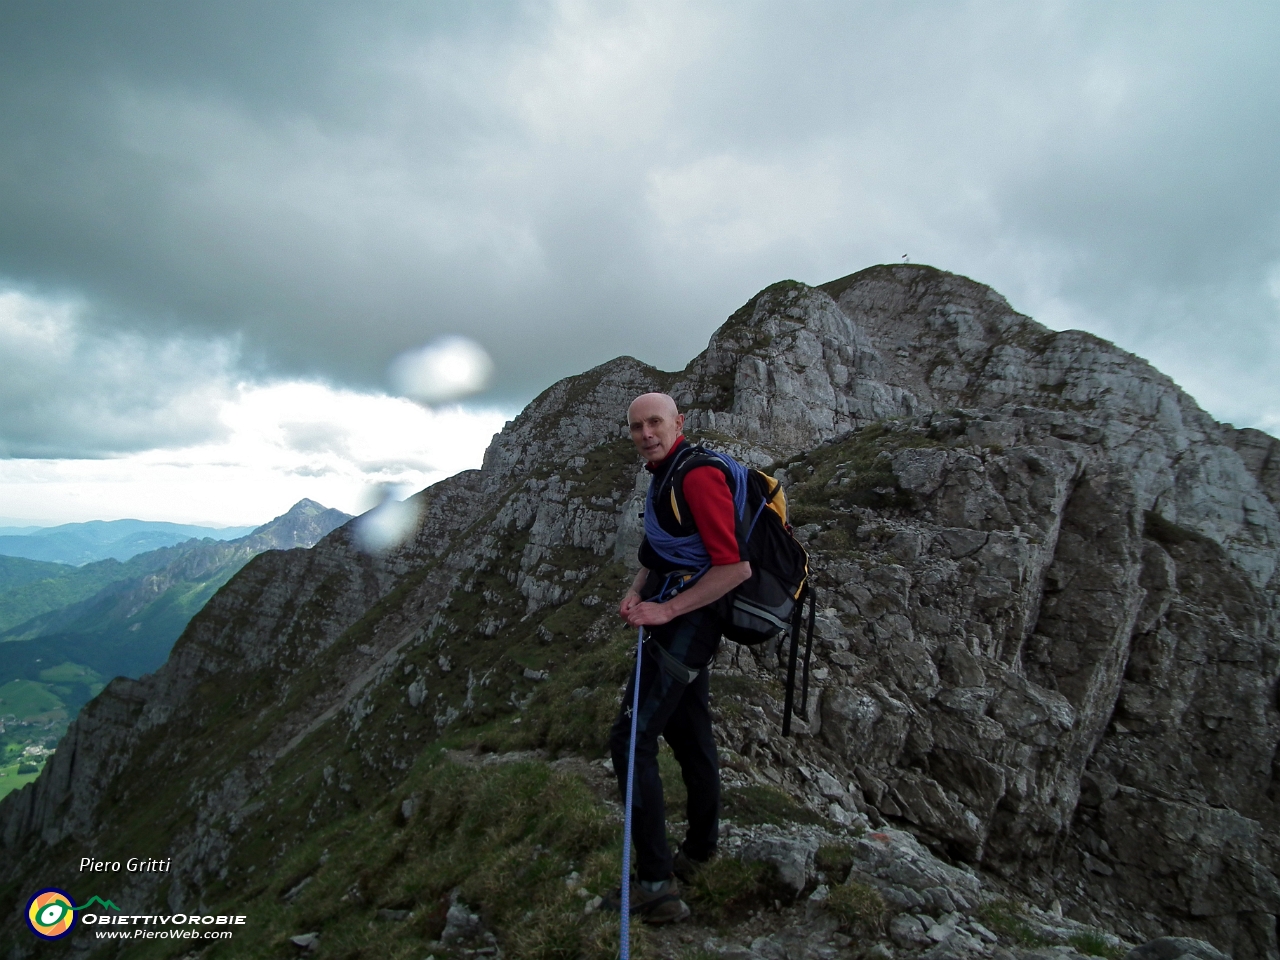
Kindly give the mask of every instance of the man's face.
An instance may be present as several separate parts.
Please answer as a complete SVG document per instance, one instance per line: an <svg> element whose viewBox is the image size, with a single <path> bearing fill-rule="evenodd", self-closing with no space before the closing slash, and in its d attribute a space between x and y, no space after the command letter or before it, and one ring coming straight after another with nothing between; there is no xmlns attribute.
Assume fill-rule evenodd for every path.
<svg viewBox="0 0 1280 960"><path fill-rule="evenodd" d="M629 408L628 417L631 436L641 456L650 463L657 463L664 460L683 431L684 415L679 414L672 399L664 394L646 394L636 399Z"/></svg>

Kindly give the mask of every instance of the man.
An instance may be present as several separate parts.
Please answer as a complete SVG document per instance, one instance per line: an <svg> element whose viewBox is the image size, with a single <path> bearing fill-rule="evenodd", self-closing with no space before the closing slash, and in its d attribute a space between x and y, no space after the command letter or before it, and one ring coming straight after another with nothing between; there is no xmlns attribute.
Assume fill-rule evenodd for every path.
<svg viewBox="0 0 1280 960"><path fill-rule="evenodd" d="M709 709L709 665L719 643L725 596L752 575L745 551L745 533L724 471L694 452L682 435L684 420L671 396L650 392L635 399L627 410L631 436L652 477L646 512L646 535L639 550L641 568L620 604L619 613L632 627L645 627L645 641L640 670L633 795L633 838L636 849L636 888L632 896L632 910L653 924L681 920L689 915L672 870L685 876L714 854L718 835L719 771ZM657 760L659 734L667 740L679 764L688 795L688 832L674 859L667 845L664 801ZM609 737L613 761L624 797L635 678L633 674ZM705 560L705 572L680 590L691 567L673 560L667 547L673 537Z"/></svg>

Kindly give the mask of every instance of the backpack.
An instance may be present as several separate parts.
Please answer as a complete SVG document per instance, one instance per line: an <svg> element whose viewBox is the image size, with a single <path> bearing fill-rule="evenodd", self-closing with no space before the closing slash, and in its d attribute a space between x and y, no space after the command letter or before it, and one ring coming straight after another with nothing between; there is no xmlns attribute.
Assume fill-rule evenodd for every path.
<svg viewBox="0 0 1280 960"><path fill-rule="evenodd" d="M700 447L691 447L669 471L656 495L661 497L667 489L677 516L676 483L692 468L712 465L725 472L740 519L748 523L745 541L747 558L751 565L751 577L728 594L729 603L722 629L724 636L744 645L757 645L777 639L781 644L789 630L791 642L789 657L782 733L789 736L792 713L807 721L807 697L816 596L810 582L808 553L794 537L788 518L786 495L779 480L760 471L748 468L726 454ZM793 697L800 635L806 620L804 613L806 602L808 607L801 704L796 710ZM688 586L709 568L709 564L680 585Z"/></svg>

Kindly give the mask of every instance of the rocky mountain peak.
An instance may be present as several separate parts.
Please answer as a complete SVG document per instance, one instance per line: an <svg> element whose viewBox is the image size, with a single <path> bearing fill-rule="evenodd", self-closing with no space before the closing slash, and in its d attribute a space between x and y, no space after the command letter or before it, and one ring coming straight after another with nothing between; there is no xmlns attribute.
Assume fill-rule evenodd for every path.
<svg viewBox="0 0 1280 960"><path fill-rule="evenodd" d="M293 505L288 511L254 530L246 540L252 540L254 545L262 549L291 549L297 547L311 547L333 530L351 520L352 516L334 508L328 508L312 500L304 498Z"/></svg>
<svg viewBox="0 0 1280 960"><path fill-rule="evenodd" d="M1076 331L1055 332L1016 312L991 288L923 265L878 266L816 288L789 281L769 287L736 313L672 387L697 427L759 445L758 461L780 458L886 418L919 417L956 409L1005 423L988 428L993 443L1018 436L1020 424L1044 430L1064 442L1082 441L1129 474L1142 506L1219 541L1263 585L1275 571L1273 546L1278 541L1274 493L1277 457L1260 437L1234 441L1171 380L1140 358L1092 335ZM1247 464L1234 447L1255 451Z"/></svg>

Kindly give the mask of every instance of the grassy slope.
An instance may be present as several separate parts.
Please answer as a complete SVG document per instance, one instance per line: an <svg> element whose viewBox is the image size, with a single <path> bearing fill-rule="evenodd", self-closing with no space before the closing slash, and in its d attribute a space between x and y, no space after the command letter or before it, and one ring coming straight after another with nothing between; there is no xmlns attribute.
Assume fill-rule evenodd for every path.
<svg viewBox="0 0 1280 960"><path fill-rule="evenodd" d="M0 687L0 716L14 714L20 719L61 709L62 705L60 699L41 684L26 680L12 680Z"/></svg>
<svg viewBox="0 0 1280 960"><path fill-rule="evenodd" d="M20 789L38 778L39 772L33 773L19 774L18 770L21 764L16 760L11 761L6 757L5 761L0 761L0 799L12 791Z"/></svg>
<svg viewBox="0 0 1280 960"><path fill-rule="evenodd" d="M56 575L69 573L77 569L63 564L0 556L0 594L17 587Z"/></svg>
<svg viewBox="0 0 1280 960"><path fill-rule="evenodd" d="M278 957L289 950L288 936L320 931L326 956L421 959L426 942L440 936L453 889L499 936L508 956L607 958L617 956L617 920L583 913L586 899L616 887L621 831L616 814L582 778L537 759L482 767L451 759L450 751L506 751L531 748L594 760L604 755L604 737L632 662L630 630L596 631L594 639L540 641L536 662L552 669L552 680L534 684L526 709L498 705L493 684L478 696L477 710L440 736L430 716L403 711L403 702L379 701L357 737L342 737L346 714L309 738L274 771L273 783L244 821L227 877L207 885L202 901L209 912L245 914L250 920L230 942L210 944L209 957ZM153 839L190 823L180 776L165 788L119 799L123 829L104 838L103 856L164 855ZM727 811L740 823L803 819L808 815L783 794L755 788L726 795ZM289 704L253 717L235 707L236 695L228 691L214 715L220 737L244 745L271 728ZM725 894L693 895L698 908L715 913L727 905L742 915L777 893L766 874L752 870ZM419 744L407 770L373 773L363 763L361 742L377 742L394 732ZM467 665L502 662L499 648L468 636L469 656L456 659L448 676L465 679ZM673 758L664 754L661 767L673 811L682 803L683 789ZM212 757L193 737L190 747L212 783L230 758ZM157 942L130 945L128 957L168 957L182 951ZM616 567L585 584L586 591L626 583ZM636 923L634 957L651 956L645 928ZM719 707L749 699L749 691L713 694ZM439 648L426 643L408 658L429 663ZM434 947L436 957L457 955Z"/></svg>
<svg viewBox="0 0 1280 960"><path fill-rule="evenodd" d="M132 584L116 584L89 600L66 621L35 628L33 638L12 642L14 658L19 656L19 648L31 648L24 667L6 661L6 644L0 646L0 677L15 669L30 672L35 658L39 657L46 663L66 660L87 665L107 677L121 675L135 677L155 669L165 661L173 644L194 614L199 611L213 594L243 566L244 556L193 580L177 579L160 594L139 605L128 602L121 589ZM14 631L27 629L31 622Z"/></svg>
<svg viewBox="0 0 1280 960"><path fill-rule="evenodd" d="M192 540L139 555L124 563L111 560L76 568L24 560L8 565L0 556L0 683L17 676L35 680L38 670L66 660L89 667L108 678L120 675L136 677L159 668L192 616L259 551L293 544L298 513L312 521L337 513L313 504L300 504L247 540ZM73 714L83 700L70 705Z"/></svg>

